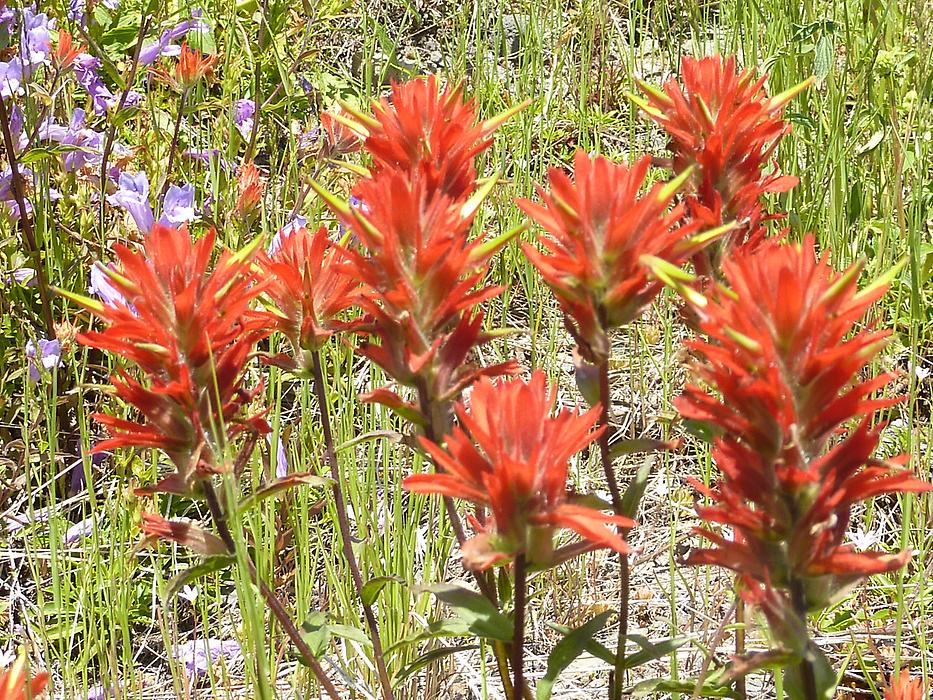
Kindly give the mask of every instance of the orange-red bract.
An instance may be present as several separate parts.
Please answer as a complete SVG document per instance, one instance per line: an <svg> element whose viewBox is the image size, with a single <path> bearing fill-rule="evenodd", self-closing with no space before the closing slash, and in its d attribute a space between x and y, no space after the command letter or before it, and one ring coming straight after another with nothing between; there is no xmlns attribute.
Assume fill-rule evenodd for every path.
<svg viewBox="0 0 933 700"><path fill-rule="evenodd" d="M467 362L472 350L490 338L483 330L480 303L500 293L501 288L482 285L489 259L507 239L470 238L470 228L484 191L478 191L474 160L489 144L488 136L503 117L479 123L473 102L464 102L460 88L441 90L433 77L393 86L391 99L375 104L376 118L353 113L368 134L363 147L375 160L369 176L360 180L353 192L361 204L354 208L330 198L331 207L361 245L343 250L345 273L363 284L356 303L364 313L353 329L365 338L357 350L384 369L397 383L418 389L422 403L439 404L456 398L462 389L480 376L515 372L514 361L477 369ZM414 421L429 423L423 405L414 406L389 389L378 389L365 397L386 404Z"/></svg>
<svg viewBox="0 0 933 700"><path fill-rule="evenodd" d="M891 677L887 688L884 695L884 700L927 700L926 688L921 678L912 678L907 670L902 670L900 673Z"/></svg>
<svg viewBox="0 0 933 700"><path fill-rule="evenodd" d="M480 533L463 545L464 562L472 568L483 569L523 553L533 565L549 566L553 555L553 531L557 528L572 529L595 548L606 547L627 553L627 544L609 525L632 527L633 521L578 504L567 487L568 460L595 440L601 431L594 429L600 415L598 406L582 414L566 410L553 414L554 397L544 373L536 370L528 382L518 379L496 383L486 377L475 384L469 397L469 409L462 401L455 407L460 423L446 438L446 448L422 438L422 443L442 473L413 475L404 480L405 489L421 493L434 493L468 500L493 512L483 526L476 522Z"/></svg>
<svg viewBox="0 0 933 700"><path fill-rule="evenodd" d="M47 672L40 672L31 679L26 676L26 654L20 654L10 668L0 674L0 700L27 700L27 698L39 698L41 693L45 690L49 677Z"/></svg>
<svg viewBox="0 0 933 700"><path fill-rule="evenodd" d="M329 239L327 229L322 226L313 234L303 227L278 235L273 252L263 257L261 264L267 274L268 284L266 292L276 310L272 318L275 328L289 339L297 359L277 357L274 362L295 369L310 370L310 358L303 354L318 351L334 333L345 326L335 318L355 301L360 282L341 271L339 264L341 259L334 243Z"/></svg>
<svg viewBox="0 0 933 700"><path fill-rule="evenodd" d="M99 413L94 417L111 431L112 437L96 445L98 451L128 446L160 448L170 457L177 471L153 489L192 494L196 480L219 469L224 443L238 433L259 434L269 430L263 418L244 414L254 395L244 387L243 371L255 343L268 334L265 315L250 310L250 302L265 288L253 263L255 246L235 254L224 250L212 267L211 261L215 237L212 231L195 242L185 226L178 228L156 224L138 251L122 245L115 246L120 272L108 272L112 285L123 295L124 301L102 304L88 300L82 301L106 326L103 331L83 333L77 337L83 344L110 352L138 366L138 374L118 368L111 380L118 396L141 413L144 420L136 421Z"/></svg>
<svg viewBox="0 0 933 700"><path fill-rule="evenodd" d="M52 53L52 57L55 64L61 69L69 68L73 64L75 59L85 50L85 46L74 44L72 35L64 29L58 29L58 40L56 48Z"/></svg>
<svg viewBox="0 0 933 700"><path fill-rule="evenodd" d="M591 157L581 150L576 153L572 178L560 169L550 169L551 193L538 189L544 205L520 199L517 204L550 235L539 238L547 253L541 253L532 245L525 244L522 249L554 292L568 320L567 325L584 355L590 361L603 360L609 353L607 330L631 322L658 293L662 284L651 277L640 261L641 255L652 255L679 265L700 247L690 243L690 235L696 232L696 224L682 225L684 210L682 205L670 207L677 188L658 183L641 196L651 159L645 156L631 167L612 162L601 156Z"/></svg>
<svg viewBox="0 0 933 700"><path fill-rule="evenodd" d="M235 210L239 215L246 215L252 212L261 201L263 190L259 172L254 162L251 160L244 163L239 169L237 181L238 196L236 201Z"/></svg>
<svg viewBox="0 0 933 700"><path fill-rule="evenodd" d="M765 193L786 192L798 183L797 177L779 175L776 169L765 172L781 139L790 131L790 125L782 119L783 107L812 81L806 81L775 97L769 97L764 87L767 76L757 77L752 70L738 71L735 56L724 59L715 55L699 59L684 57L681 68L681 82L671 78L662 91L640 82L646 101L637 101L649 117L665 129L669 137L675 173L680 173L694 165L696 169L691 178L695 191L688 201L691 213L702 220L705 226L715 226L726 221L735 221L740 225L728 237L732 244L758 245L767 233L765 222L774 216L765 213L761 199Z"/></svg>
<svg viewBox="0 0 933 700"><path fill-rule="evenodd" d="M858 263L839 274L831 268L825 255L818 258L812 237L798 245L782 245L771 240L756 251L735 251L723 261L723 274L731 290L716 289L702 302L695 297L691 306L707 339L689 343L700 360L695 369L703 384L690 384L675 404L684 417L708 423L717 435L712 452L721 475L714 490L694 484L713 503L697 507L698 515L708 523L729 525L735 533L731 539L708 527L699 532L716 546L691 552L691 563L721 565L743 574L750 582L786 591L792 584L801 586L806 609L822 608L842 587L866 575L897 569L909 560L909 553L856 552L844 540L853 504L880 494L927 491L931 487L901 467L906 456L885 461L873 457L882 426L871 424L877 411L898 401L872 396L893 378L888 374L865 378L865 372L889 334L857 327L870 306L887 288L880 284L857 290Z"/></svg>

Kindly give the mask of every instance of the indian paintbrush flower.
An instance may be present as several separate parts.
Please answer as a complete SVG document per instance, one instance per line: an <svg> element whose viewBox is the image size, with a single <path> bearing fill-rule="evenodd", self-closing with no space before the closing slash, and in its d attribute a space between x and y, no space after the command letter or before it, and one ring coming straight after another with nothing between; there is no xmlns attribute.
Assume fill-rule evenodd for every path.
<svg viewBox="0 0 933 700"><path fill-rule="evenodd" d="M48 682L48 672L37 673L31 680L26 674L26 655L21 653L10 668L0 673L0 700L27 700L27 698L38 698L45 689Z"/></svg>
<svg viewBox="0 0 933 700"><path fill-rule="evenodd" d="M646 100L635 99L646 114L667 132L675 176L693 168L690 178L692 192L687 200L689 212L709 227L734 220L739 226L724 240L729 245L758 245L768 233L764 222L776 216L765 213L762 202L763 194L786 192L798 183L797 177L783 176L775 169L765 172L780 141L790 130L790 125L781 118L784 106L813 81L808 80L774 97L769 97L765 89L766 76L757 77L753 71L738 71L735 58L716 55L699 59L684 57L681 68L681 83L673 78L660 90L640 81Z"/></svg>
<svg viewBox="0 0 933 700"><path fill-rule="evenodd" d="M572 530L589 543L591 549L607 547L626 554L629 547L610 525L629 527L635 525L629 518L605 513L577 502L576 495L567 489L568 460L593 442L603 429L594 430L600 413L599 406L581 414L566 409L553 414L554 395L543 372L535 371L528 382L518 379L495 384L487 377L477 382L470 393L469 408L461 401L455 409L460 422L446 438L446 448L426 439L420 440L440 470L437 474L417 474L404 479L404 489L420 493L434 493L468 500L481 508L490 508L492 515L483 522L473 519L479 533L463 545L464 564L481 570L524 553L530 565L546 567L554 563L554 532L558 527Z"/></svg>
<svg viewBox="0 0 933 700"><path fill-rule="evenodd" d="M261 415L248 415L247 409L255 393L244 387L243 372L255 343L267 334L265 315L250 309L251 302L265 289L252 262L255 246L234 254L225 250L214 264L210 264L215 236L212 231L195 242L184 225L177 228L156 223L138 252L118 244L114 249L119 262L118 271L100 267L118 293L107 303L69 294L105 323L105 329L78 335L79 342L116 354L139 367L136 375L120 368L111 379L118 397L139 411L143 420L136 421L99 413L94 417L111 431L111 438L96 444L96 452L127 446L160 448L171 460L176 471L148 491L167 491L189 495L197 492L197 481L227 468L223 458L225 445L242 433L256 437L270 430Z"/></svg>
<svg viewBox="0 0 933 700"><path fill-rule="evenodd" d="M374 103L374 118L352 111L356 131L367 134L363 149L374 158L370 176L360 179L352 194L361 202L356 208L323 193L340 221L361 243L360 249L343 249L345 273L363 283L355 304L365 313L353 328L365 338L358 351L385 370L399 384L418 389L421 406L411 405L390 389L378 389L366 398L378 401L419 422L446 421L446 416L427 416L428 404L447 403L480 376L515 372L514 361L478 369L466 363L471 351L492 337L482 330L480 303L502 292L498 286L479 287L491 256L519 230L506 233L491 241L469 236L474 214L495 181L477 183L475 157L491 144L489 136L510 112L484 122L478 121L474 102L464 101L459 88L441 90L433 77L393 86L392 99Z"/></svg>
<svg viewBox="0 0 933 700"><path fill-rule="evenodd" d="M742 595L763 609L780 641L796 652L805 646L805 614L826 607L843 589L869 574L888 572L906 565L911 553L858 552L844 541L853 504L884 494L928 491L931 487L902 468L907 456L884 460L874 456L882 426L873 423L876 413L899 400L873 397L893 379L892 374L865 375L889 333L868 328L857 331L856 326L887 287L880 283L857 290L859 263L837 274L824 256L817 257L811 236L800 245L783 245L770 240L755 251L736 250L723 261L722 273L730 288L713 288L708 296L691 295L687 298L707 339L688 343L699 359L695 370L703 384L690 384L675 404L685 418L708 423L716 435L712 454L721 475L713 488L693 483L710 502L697 506L698 516L709 524L697 531L714 546L691 551L688 563L720 565L740 573ZM727 538L715 528L723 524L735 533Z"/></svg>
<svg viewBox="0 0 933 700"><path fill-rule="evenodd" d="M590 362L602 362L609 353L608 330L630 323L660 291L661 284L650 276L640 259L643 254L655 255L677 266L701 248L716 232L696 237L696 222L684 224L684 205L671 205L683 177L668 184L659 183L641 195L650 165L650 157L644 157L631 167L615 163L601 156L591 157L581 150L575 155L573 179L560 169L550 170L551 193L538 189L544 205L520 199L517 204L550 235L538 238L546 252L542 253L530 244L523 245L523 251L554 292L565 314L566 324L576 341L584 359Z"/></svg>

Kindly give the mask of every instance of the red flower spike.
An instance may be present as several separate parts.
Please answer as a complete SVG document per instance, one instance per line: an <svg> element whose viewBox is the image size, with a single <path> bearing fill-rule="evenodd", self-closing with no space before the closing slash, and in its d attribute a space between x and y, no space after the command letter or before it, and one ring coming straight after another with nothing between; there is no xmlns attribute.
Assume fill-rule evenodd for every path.
<svg viewBox="0 0 933 700"><path fill-rule="evenodd" d="M199 51L188 48L187 43L182 43L176 70L176 80L183 88L189 88L211 72L218 59L216 54L205 55Z"/></svg>
<svg viewBox="0 0 933 700"><path fill-rule="evenodd" d="M391 96L372 103L374 116L370 117L357 112L350 112L356 120L355 131L367 134L364 148L374 159L374 172L386 168L397 169L412 178L416 170L421 171L427 189L444 194L454 199L469 197L476 183L475 158L492 144L491 134L508 118L525 107L524 103L484 123L479 121L474 100L464 100L461 85L440 90L435 75L424 79L412 80L403 84L393 83Z"/></svg>
<svg viewBox="0 0 933 700"><path fill-rule="evenodd" d="M258 169L252 160L240 165L237 181L238 195L235 208L237 215L246 215L252 212L260 202L263 190Z"/></svg>
<svg viewBox="0 0 933 700"><path fill-rule="evenodd" d="M696 167L692 178L694 193L688 201L690 213L705 220L708 225L716 226L725 221L736 221L741 225L730 237L731 244L759 244L766 234L765 222L775 216L764 213L761 199L764 194L784 192L797 185L797 178L764 172L780 141L791 129L781 116L784 106L812 83L810 79L773 98L763 89L767 76L756 77L753 71L737 71L735 57L724 58L716 55L699 59L684 57L681 68L682 84L673 79L666 83L662 91L640 82L646 100L635 100L650 118L659 124L669 135L675 175Z"/></svg>
<svg viewBox="0 0 933 700"><path fill-rule="evenodd" d="M684 417L707 422L718 434L712 454L722 475L716 490L695 485L713 503L696 509L703 521L730 526L735 534L731 540L705 528L698 532L716 546L691 552L689 563L721 565L741 573L748 582L744 594L752 602L759 597L755 587L773 586L786 598L796 585L808 610L824 607L839 590L866 575L894 570L906 564L910 554L857 553L844 541L852 505L880 494L929 491L932 487L891 462L880 462L872 458L880 437L880 426L871 427L876 412L899 400L871 398L893 378L889 374L864 380L865 371L882 346L888 333L855 327L886 287L876 284L860 292L856 286L860 264L837 274L824 256L817 258L811 236L800 246L766 242L757 252L735 251L723 261L723 274L731 288L689 301L707 339L689 344L700 360L696 369L705 386L689 385L675 404ZM830 439L841 432L845 435L828 449ZM846 434L846 424L857 422Z"/></svg>
<svg viewBox="0 0 933 700"><path fill-rule="evenodd" d="M884 700L924 700L928 697L926 694L926 689L921 678L912 679L906 670L902 670L900 673L891 677L887 688L884 695Z"/></svg>
<svg viewBox="0 0 933 700"><path fill-rule="evenodd" d="M39 698L47 686L49 677L47 672L38 673L30 680L26 674L26 654L20 654L10 668L0 673L0 700L25 700L29 698Z"/></svg>
<svg viewBox="0 0 933 700"><path fill-rule="evenodd" d="M118 369L111 381L118 396L142 414L141 422L97 414L96 419L109 428L113 437L98 444L97 451L129 446L161 448L174 463L177 472L166 479L166 491L194 494L196 481L224 468L219 462L225 444L241 432L260 434L270 431L263 417L246 415L245 410L261 387L251 392L244 387L242 375L255 343L268 334L266 315L250 310L251 301L265 290L252 261L255 247L233 254L224 251L211 269L210 262L214 241L213 232L194 242L185 226L177 228L156 224L146 237L141 252L115 245L121 271L109 273L111 284L122 294L125 301L105 304L74 296L106 324L105 330L78 335L80 343L116 354L139 367L138 378Z"/></svg>
<svg viewBox="0 0 933 700"><path fill-rule="evenodd" d="M630 323L659 292L662 284L651 276L639 259L644 255L652 255L678 265L699 249L703 243L691 243L690 236L698 230L696 222L681 226L684 213L683 205L671 206L678 183L656 184L644 196L639 196L650 166L650 157L644 157L630 168L599 156L592 158L581 150L575 154L573 179L558 168L549 170L551 194L539 188L543 206L524 200L517 201L520 208L551 235L539 239L547 252L542 253L530 244L523 245L524 252L554 292L568 320L568 326L587 360L598 361L606 357L609 352L607 330Z"/></svg>
<svg viewBox="0 0 933 700"><path fill-rule="evenodd" d="M549 566L553 558L553 529L570 528L590 543L590 549L608 547L620 552L629 552L627 544L609 525L631 527L635 523L626 517L605 514L595 509L577 505L566 485L569 459L598 438L599 406L581 414L565 410L552 416L553 396L543 372L535 371L529 382L514 380L494 384L489 378L478 381L471 392L469 411L462 401L455 408L461 423L446 437L446 449L426 439L420 440L442 473L412 475L402 485L409 491L462 498L493 511L482 526L474 522L480 533L462 547L465 564L480 571L524 552L535 566Z"/></svg>
<svg viewBox="0 0 933 700"><path fill-rule="evenodd" d="M273 320L276 329L288 338L296 355L315 352L321 348L329 337L344 327L335 317L354 303L360 282L341 270L339 251L329 238L326 228L322 227L312 234L303 227L281 236L273 253L262 258L261 263L268 280L266 293L276 310ZM295 365L310 370L309 357Z"/></svg>
<svg viewBox="0 0 933 700"><path fill-rule="evenodd" d="M342 250L344 274L363 283L355 303L365 314L352 328L365 338L357 350L386 371L398 384L418 389L422 404L454 400L461 390L482 375L515 373L517 366L514 361L479 370L466 363L472 350L492 338L481 330L482 313L477 306L502 291L497 287L480 287L490 259L519 230L511 231L493 240L469 237L473 216L495 181L491 179L478 188L474 158L490 144L488 138L505 116L479 123L473 103L463 101L460 88L441 91L433 77L393 86L391 100L375 104L376 118L353 113L357 130L368 133L363 147L375 160L370 176L359 181L353 193L361 205L352 207L317 188L345 226L349 228L362 247ZM366 397L386 405L418 423L427 424L429 417L420 413L427 405L415 406L386 390L379 390ZM434 416L436 430L442 431L448 417Z"/></svg>
<svg viewBox="0 0 933 700"><path fill-rule="evenodd" d="M56 47L52 54L53 61L59 69L67 69L73 64L75 59L84 51L86 47L82 45L75 45L71 34L63 29L59 29L58 34L58 42Z"/></svg>

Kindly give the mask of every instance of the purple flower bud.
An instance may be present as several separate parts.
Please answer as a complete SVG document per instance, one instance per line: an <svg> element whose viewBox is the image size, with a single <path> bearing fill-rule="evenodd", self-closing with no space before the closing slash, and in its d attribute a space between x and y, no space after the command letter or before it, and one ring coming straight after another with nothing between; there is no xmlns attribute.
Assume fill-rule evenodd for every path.
<svg viewBox="0 0 933 700"><path fill-rule="evenodd" d="M270 242L267 251L269 255L274 255L281 247L282 241L296 231L307 226L307 219L300 215L296 215L275 234Z"/></svg>
<svg viewBox="0 0 933 700"><path fill-rule="evenodd" d="M96 521L95 517L91 516L71 526L66 532L64 539L64 544L72 544L83 538L88 536L93 532Z"/></svg>
<svg viewBox="0 0 933 700"><path fill-rule="evenodd" d="M280 479L286 477L289 471L289 467L287 455L284 443L280 434L276 448L276 455L275 478ZM272 446L272 437L270 433L266 438L271 449Z"/></svg>

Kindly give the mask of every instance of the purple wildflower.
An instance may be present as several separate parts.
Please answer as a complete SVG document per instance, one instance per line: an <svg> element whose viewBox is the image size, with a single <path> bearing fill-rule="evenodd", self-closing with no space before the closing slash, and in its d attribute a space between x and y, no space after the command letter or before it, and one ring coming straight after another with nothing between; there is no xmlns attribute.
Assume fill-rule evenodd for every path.
<svg viewBox="0 0 933 700"><path fill-rule="evenodd" d="M180 46L172 43L192 31L202 32L210 29L209 25L199 19L199 13L195 11L191 20L184 21L172 28L164 30L158 40L142 47L139 58L139 65L146 66L152 64L161 56L176 56L180 54Z"/></svg>
<svg viewBox="0 0 933 700"><path fill-rule="evenodd" d="M23 64L19 57L15 57L8 62L0 62L0 99L5 99L22 92L22 83L24 79L24 73Z"/></svg>
<svg viewBox="0 0 933 700"><path fill-rule="evenodd" d="M64 539L66 545L74 543L92 534L96 521L96 517L92 516L80 521L69 528L66 532Z"/></svg>
<svg viewBox="0 0 933 700"><path fill-rule="evenodd" d="M55 21L50 19L46 13L38 13L36 9L27 6L22 9L22 26L21 30L22 40L21 56L25 66L30 70L34 67L48 62L51 50L51 32L55 26Z"/></svg>
<svg viewBox="0 0 933 700"><path fill-rule="evenodd" d="M284 442L279 435L276 448L276 458L275 475L277 479L281 479L287 476L289 469L288 460ZM273 443L271 433L265 437L271 449Z"/></svg>
<svg viewBox="0 0 933 700"><path fill-rule="evenodd" d="M69 488L72 495L82 492L86 488L88 472L85 467L84 457L73 462L71 466L71 479ZM111 456L110 452L105 451L90 453L90 464L95 467L99 467ZM83 451L83 455L87 456L88 452Z"/></svg>
<svg viewBox="0 0 933 700"><path fill-rule="evenodd" d="M108 202L129 212L133 218L138 229L145 234L150 232L155 221L154 215L148 199L149 191L149 183L145 172L140 171L134 175L129 173L120 173L118 183L118 189L114 194L107 197Z"/></svg>
<svg viewBox="0 0 933 700"><path fill-rule="evenodd" d="M50 339L38 339L38 351L35 343L30 339L25 346L25 352L29 365L29 379L33 382L37 382L41 379L42 374L36 361L38 360L46 372L50 371L54 368L62 365L60 342L56 339L48 340Z"/></svg>
<svg viewBox="0 0 933 700"><path fill-rule="evenodd" d="M256 109L256 102L250 99L239 99L234 106L234 122L238 131L244 139L248 139L253 131Z"/></svg>
<svg viewBox="0 0 933 700"><path fill-rule="evenodd" d="M225 172L233 171L233 168L227 160L221 157L220 150L215 148L197 149L192 148L182 152L182 156L194 160L198 161L209 167L211 164L212 160L216 159L218 165L221 170Z"/></svg>
<svg viewBox="0 0 933 700"><path fill-rule="evenodd" d="M114 286L103 265L96 261L90 268L88 292L92 295L96 296L106 305L112 306L125 305L126 300L123 294ZM107 267L111 269L116 270L116 266L111 262Z"/></svg>
<svg viewBox="0 0 933 700"><path fill-rule="evenodd" d="M20 216L20 207L14 195L12 185L12 170L8 167L0 172L0 203L4 204L10 213L11 220L18 220ZM30 190L35 180L33 171L27 167L23 167L19 173L21 178L25 183L25 189ZM54 201L61 199L61 195L55 188L49 188L47 200ZM31 214L33 210L31 201L27 198L24 202L27 214Z"/></svg>
<svg viewBox="0 0 933 700"><path fill-rule="evenodd" d="M196 678L207 674L211 666L221 659L231 662L237 662L243 657L239 643L234 640L221 640L212 638L210 639L196 639L176 646L173 654L175 659L184 663L188 674Z"/></svg>
<svg viewBox="0 0 933 700"><path fill-rule="evenodd" d="M75 76L78 82L85 90L91 98L94 112L99 115L105 113L109 105L113 104L115 98L111 90L103 83L98 72L102 64L101 60L85 52L77 56L73 65Z"/></svg>
<svg viewBox="0 0 933 700"><path fill-rule="evenodd" d="M1 278L4 284L17 284L29 287L36 287L35 270L27 266L22 268L18 268L8 273L4 273Z"/></svg>
<svg viewBox="0 0 933 700"><path fill-rule="evenodd" d="M104 137L102 133L84 127L86 112L80 108L75 108L70 123L67 127L56 124L50 120L39 130L39 138L52 141L63 145L74 146L75 150L68 152L63 159L64 168L66 172L76 172L81 170L86 166L94 167L100 164Z"/></svg>
<svg viewBox="0 0 933 700"><path fill-rule="evenodd" d="M22 152L28 144L29 139L23 127L23 120L22 113L18 106L13 104L9 115L10 125L10 132L14 143L14 147L17 153Z"/></svg>
<svg viewBox="0 0 933 700"><path fill-rule="evenodd" d="M196 216L194 206L194 187L190 184L186 184L180 187L172 184L168 189L163 200L163 212L159 222L168 223L177 226L194 220Z"/></svg>

